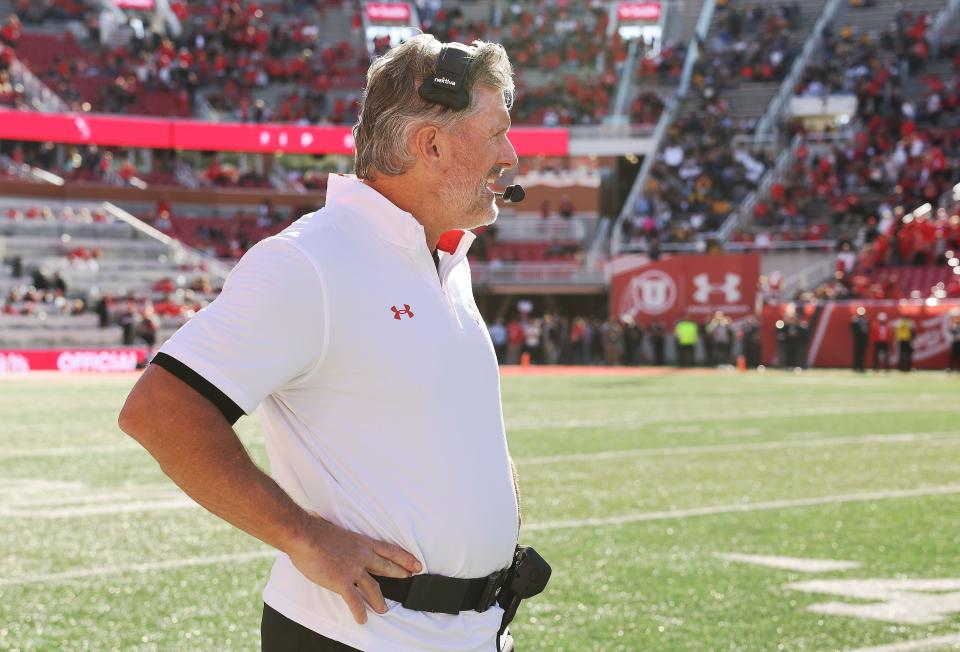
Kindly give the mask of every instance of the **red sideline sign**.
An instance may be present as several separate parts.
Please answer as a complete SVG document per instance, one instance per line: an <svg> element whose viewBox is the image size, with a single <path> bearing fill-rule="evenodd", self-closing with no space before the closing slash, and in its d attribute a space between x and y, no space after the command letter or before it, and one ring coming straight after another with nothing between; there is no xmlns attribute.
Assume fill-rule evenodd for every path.
<svg viewBox="0 0 960 652"><path fill-rule="evenodd" d="M622 22L629 22L633 21L642 22L655 22L659 21L661 14L661 4L652 2L638 3L621 2L618 7L618 19Z"/></svg>
<svg viewBox="0 0 960 652"><path fill-rule="evenodd" d="M618 316L630 315L640 325L646 326L656 320L668 325L687 314L697 321L702 321L718 310L735 319L754 314L760 269L760 258L757 253L744 254L704 255L676 256L630 268L622 259L614 264L622 270L614 273L611 282L611 315Z"/></svg>
<svg viewBox="0 0 960 652"><path fill-rule="evenodd" d="M411 14L409 5L406 3L370 3L366 5L366 13L369 20L375 22L409 22Z"/></svg>
<svg viewBox="0 0 960 652"><path fill-rule="evenodd" d="M913 350L913 367L919 369L944 369L948 367L951 338L949 330L951 311L960 310L960 300L945 300L931 306L920 300L870 300L866 301L841 301L825 303L820 309L802 317L809 323L807 363L809 367L851 368L853 360L853 348L850 323L858 307L863 306L871 323L875 321L879 313L885 312L890 324L903 315L911 319L917 324ZM775 323L785 315L786 305L765 305L762 312L762 338L766 364L770 364L777 349L775 337ZM895 343L891 348L891 367L895 368L899 356ZM867 349L867 368L872 366L873 344Z"/></svg>
<svg viewBox="0 0 960 652"><path fill-rule="evenodd" d="M354 143L351 128L347 126L300 126L292 124L275 124L213 123L194 120L172 120L142 117L123 117L104 114L56 114L0 109L0 139L147 148L249 152L253 153L354 154ZM569 135L566 129L515 127L508 135L519 156L566 156L569 152Z"/></svg>
<svg viewBox="0 0 960 652"><path fill-rule="evenodd" d="M133 371L146 360L147 350L142 348L116 348L114 349L96 349L0 350L0 375L33 371L57 371L65 373L82 372L116 372Z"/></svg>

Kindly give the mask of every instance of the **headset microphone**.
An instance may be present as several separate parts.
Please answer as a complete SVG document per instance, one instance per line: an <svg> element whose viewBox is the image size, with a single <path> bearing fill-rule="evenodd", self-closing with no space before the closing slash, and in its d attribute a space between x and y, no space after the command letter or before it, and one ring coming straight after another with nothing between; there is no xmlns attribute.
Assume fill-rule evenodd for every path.
<svg viewBox="0 0 960 652"><path fill-rule="evenodd" d="M493 191L494 194L500 196L505 203L520 203L525 197L525 193L522 187L518 184L506 187L503 192L499 192Z"/></svg>

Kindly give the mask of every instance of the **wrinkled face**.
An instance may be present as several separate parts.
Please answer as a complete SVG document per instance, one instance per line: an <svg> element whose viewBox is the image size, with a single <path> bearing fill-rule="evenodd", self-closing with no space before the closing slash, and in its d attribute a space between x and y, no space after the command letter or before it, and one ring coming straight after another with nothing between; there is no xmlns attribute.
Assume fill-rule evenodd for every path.
<svg viewBox="0 0 960 652"><path fill-rule="evenodd" d="M501 91L478 85L474 90L477 100L477 110L467 119L451 129L450 133L454 146L452 161L445 173L438 191L449 211L450 227L466 229L493 223L498 215L498 208L495 203L496 197L490 187L500 176L504 170L516 166L518 156L506 135L512 123Z"/></svg>

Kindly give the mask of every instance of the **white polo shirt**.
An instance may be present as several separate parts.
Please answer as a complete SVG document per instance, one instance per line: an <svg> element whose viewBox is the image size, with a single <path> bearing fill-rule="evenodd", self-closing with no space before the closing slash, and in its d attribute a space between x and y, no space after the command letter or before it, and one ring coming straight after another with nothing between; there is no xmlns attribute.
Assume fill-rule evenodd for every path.
<svg viewBox="0 0 960 652"><path fill-rule="evenodd" d="M273 478L298 504L345 528L397 544L422 561L425 572L464 578L482 577L510 564L518 533L518 510L507 450L495 353L473 297L466 252L475 236L468 232L449 232L440 241L453 251L440 253L439 274L427 245L422 225L357 178L330 175L326 207L304 217L279 234L253 246L231 273L220 296L176 333L160 350L214 385L249 415L259 406ZM503 611L497 605L484 613L469 611L456 616L412 611L388 600L388 614L369 613L368 623L357 626L341 597L306 580L285 555L279 553L263 595L266 603L289 618L328 637L368 652L492 650Z"/></svg>

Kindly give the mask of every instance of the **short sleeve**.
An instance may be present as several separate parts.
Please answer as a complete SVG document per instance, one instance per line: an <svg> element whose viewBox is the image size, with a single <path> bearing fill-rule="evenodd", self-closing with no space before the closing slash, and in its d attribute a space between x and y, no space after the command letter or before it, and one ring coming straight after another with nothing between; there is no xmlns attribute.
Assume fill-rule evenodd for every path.
<svg viewBox="0 0 960 652"><path fill-rule="evenodd" d="M220 295L207 307L200 311L162 346L157 357L169 360L163 366L209 398L209 386L223 394L246 414L250 414L265 397L313 370L321 361L326 344L326 316L323 282L318 268L299 247L280 236L261 241L247 253L230 273Z"/></svg>

